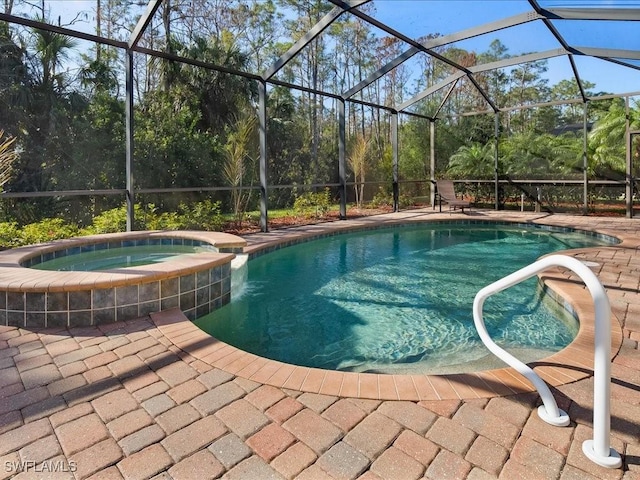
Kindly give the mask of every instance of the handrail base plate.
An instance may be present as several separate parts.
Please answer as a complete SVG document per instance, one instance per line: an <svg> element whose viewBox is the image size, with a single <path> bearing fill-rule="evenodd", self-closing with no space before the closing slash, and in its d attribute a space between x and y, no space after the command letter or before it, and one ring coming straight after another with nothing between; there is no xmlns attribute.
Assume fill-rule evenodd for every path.
<svg viewBox="0 0 640 480"><path fill-rule="evenodd" d="M558 411L559 415L557 417L549 415L544 405L540 405L538 408L538 415L542 420L551 425L556 426L564 427L570 425L570 418L568 414L559 408Z"/></svg>
<svg viewBox="0 0 640 480"><path fill-rule="evenodd" d="M602 456L595 453L593 440L587 440L583 442L582 448L583 452L590 460L599 465L608 468L620 468L622 465L622 460L620 455L614 448L610 448L609 452L609 456Z"/></svg>

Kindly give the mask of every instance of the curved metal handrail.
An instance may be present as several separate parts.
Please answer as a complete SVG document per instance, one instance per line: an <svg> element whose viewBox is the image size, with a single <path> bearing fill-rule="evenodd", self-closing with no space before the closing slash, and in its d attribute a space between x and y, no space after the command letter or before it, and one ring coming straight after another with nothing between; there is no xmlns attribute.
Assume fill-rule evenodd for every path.
<svg viewBox="0 0 640 480"><path fill-rule="evenodd" d="M543 402L538 411L540 418L548 423L558 426L565 426L569 424L569 416L559 408L547 384L528 366L497 345L489 335L484 322L482 311L486 298L530 278L546 269L558 266L568 268L578 275L587 287L594 301L595 315L594 387L593 440L588 440L583 443L583 451L588 458L598 464L610 468L618 468L622 464L620 455L610 446L610 395L611 331L610 320L611 312L609 300L604 288L596 276L587 265L576 258L564 255L549 255L485 287L478 292L474 300L473 309L474 323L482 341L492 353L523 375L532 383L539 393Z"/></svg>

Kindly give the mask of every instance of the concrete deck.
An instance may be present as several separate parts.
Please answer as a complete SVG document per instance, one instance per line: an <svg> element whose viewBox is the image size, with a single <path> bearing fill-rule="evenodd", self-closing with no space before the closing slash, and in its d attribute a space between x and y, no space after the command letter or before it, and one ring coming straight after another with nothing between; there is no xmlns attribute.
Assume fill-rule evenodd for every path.
<svg viewBox="0 0 640 480"><path fill-rule="evenodd" d="M590 462L582 452L582 442L592 437L593 379L587 359L563 357L552 359L580 375L556 383L553 390L560 407L569 413L572 423L567 427L551 427L539 419L535 408L541 403L537 393L481 390L460 382L451 395L420 396L414 384L416 397L403 397L395 382L396 398L381 393L392 385L377 379L377 389L363 395L329 389L336 379L305 377L296 389L271 382L278 370L254 376L216 365L211 354L200 355L191 333L176 334L183 324L171 311L127 322L86 328L31 330L0 326L0 478L123 478L196 479L213 478L248 479L290 478L309 479L570 479L640 479L640 251L640 221L629 219L480 211L435 214L426 210L248 236L250 248L260 249L263 241L290 241L292 236L315 235L328 228L342 229L374 222L469 218L532 222L594 230L625 239L620 245L576 252L579 257L601 264L595 271L608 292L614 314L611 401L611 445L623 456L623 468L607 469ZM561 291L589 317L588 292L574 286L571 277L563 273L555 278ZM452 388L452 380L443 376L440 381ZM236 357L235 369L244 362Z"/></svg>

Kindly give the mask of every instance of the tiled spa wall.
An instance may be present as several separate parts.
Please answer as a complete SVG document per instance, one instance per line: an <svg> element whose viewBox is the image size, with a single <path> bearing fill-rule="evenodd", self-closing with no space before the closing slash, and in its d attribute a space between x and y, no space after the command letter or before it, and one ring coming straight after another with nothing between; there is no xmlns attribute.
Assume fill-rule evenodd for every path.
<svg viewBox="0 0 640 480"><path fill-rule="evenodd" d="M128 320L166 309L179 308L191 320L207 314L230 301L231 277L231 264L227 263L210 269L173 278L169 278L145 283L101 289L77 290L66 292L0 292L0 325L27 327L82 326L95 325Z"/></svg>

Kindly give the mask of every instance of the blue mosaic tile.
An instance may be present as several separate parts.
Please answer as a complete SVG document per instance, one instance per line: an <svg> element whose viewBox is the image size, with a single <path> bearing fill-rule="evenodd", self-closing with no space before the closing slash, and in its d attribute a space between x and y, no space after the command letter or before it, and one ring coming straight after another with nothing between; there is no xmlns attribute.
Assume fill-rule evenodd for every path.
<svg viewBox="0 0 640 480"><path fill-rule="evenodd" d="M164 297L161 300L161 310L166 310L175 308L179 308L179 299L177 295L176 296Z"/></svg>
<svg viewBox="0 0 640 480"><path fill-rule="evenodd" d="M110 308L93 308L93 321L96 325L108 323L112 323L116 321L116 311L115 307Z"/></svg>
<svg viewBox="0 0 640 480"><path fill-rule="evenodd" d="M18 292L7 292L7 310L21 311L25 311L25 294Z"/></svg>
<svg viewBox="0 0 640 480"><path fill-rule="evenodd" d="M135 305L131 305L123 306L116 307L116 321L124 321L133 319L139 317L138 310L138 304L136 303Z"/></svg>

